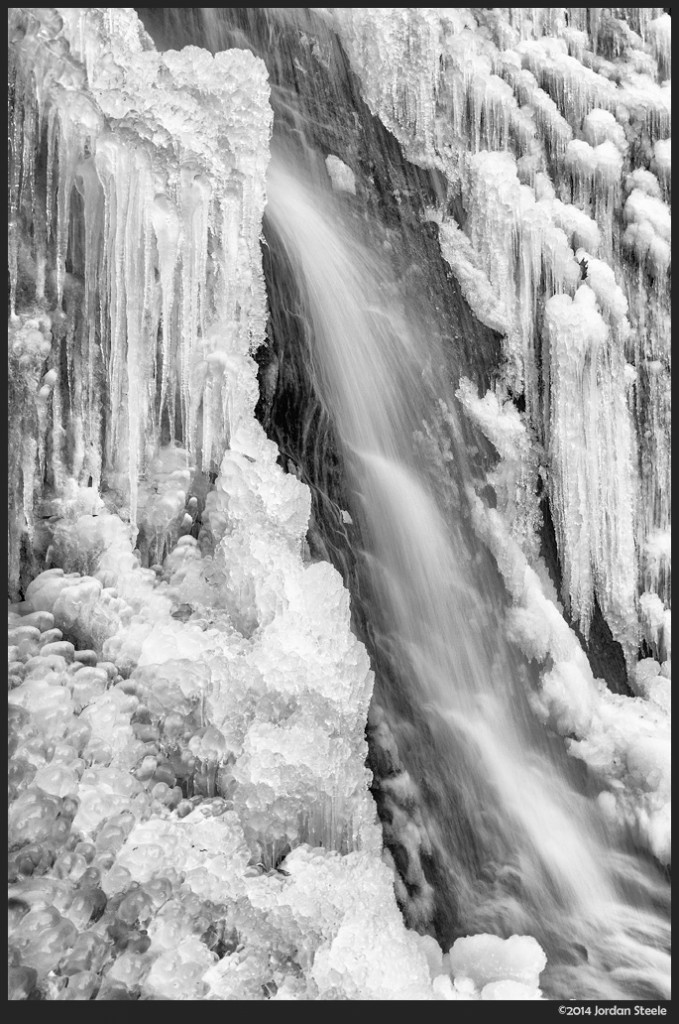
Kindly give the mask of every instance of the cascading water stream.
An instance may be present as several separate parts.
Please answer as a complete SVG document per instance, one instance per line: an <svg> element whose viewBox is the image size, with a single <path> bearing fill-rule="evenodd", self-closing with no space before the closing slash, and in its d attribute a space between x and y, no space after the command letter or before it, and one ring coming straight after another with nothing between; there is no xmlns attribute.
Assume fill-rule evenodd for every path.
<svg viewBox="0 0 679 1024"><path fill-rule="evenodd" d="M427 821L438 836L437 849L447 858L451 887L472 931L491 929L500 916L507 930L537 935L552 958L551 983L557 991L566 977L566 963L580 961L568 981L583 995L613 998L639 994L639 985L656 994L667 993L666 927L652 909L651 896L662 899L662 887L634 856L622 852L622 839L606 832L588 795L578 791L572 764L535 719L517 673L517 660L501 638L501 595L492 593L492 579L476 578L470 570L469 535L445 518L426 471L417 465L412 437L432 398L423 382L423 368L444 364L435 344L399 306L386 254L372 252L329 193L303 183L300 168L289 169L275 160L269 172L267 217L284 246L302 292L307 314L318 390L330 410L361 511L376 588L386 608L416 701L424 704L445 756L442 772L451 804L462 804L469 831L446 850L445 824ZM480 885L469 871L472 847L484 862L494 861L491 886ZM517 897L500 880L502 864L516 864L520 877ZM463 487L471 480L458 429L455 469ZM454 418L453 398L442 382L438 396ZM479 547L475 563L484 566L484 556Z"/></svg>

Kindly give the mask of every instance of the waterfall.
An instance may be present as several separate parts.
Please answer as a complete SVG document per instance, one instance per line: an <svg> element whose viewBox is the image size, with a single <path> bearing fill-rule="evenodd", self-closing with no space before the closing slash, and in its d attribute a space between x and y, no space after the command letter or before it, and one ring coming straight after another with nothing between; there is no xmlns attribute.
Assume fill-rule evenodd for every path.
<svg viewBox="0 0 679 1024"><path fill-rule="evenodd" d="M9 357L10 998L409 999L669 999L669 718L671 655L669 503L670 21L663 9L58 9L10 9Z"/></svg>
<svg viewBox="0 0 679 1024"><path fill-rule="evenodd" d="M579 965L570 984L607 998L629 994L627 984L636 973L638 983L663 991L667 964L662 950L664 926L651 907L661 882L643 881L644 871L600 822L595 802L579 791L565 754L549 744L522 688L519 668L502 637L499 583L482 577L484 562L481 544L464 535L439 504L431 479L413 452L413 435L433 399L445 404L453 424L454 458L448 472L458 475L462 492L470 485L470 474L455 416L452 389L442 384L431 397L421 383L426 366L444 362L418 321L415 309L401 309L386 255L369 248L328 192L304 184L304 170L274 162L268 173L268 220L280 235L300 284L308 314L315 376L340 440L368 545L376 591L390 621L402 675L438 731L437 755L443 759L450 798L465 821L465 832L448 848L445 822L428 821L440 856L444 858L460 915L476 931L491 929L500 917L506 930L537 935L548 952L555 950L555 973L568 935L569 954L586 948L588 966ZM480 861L493 879L488 892L473 874L471 865ZM510 864L518 871L520 897L513 896L516 876L508 885L501 880ZM630 898L624 894L626 875L636 877L640 889ZM624 960L611 971L609 949L625 949Z"/></svg>

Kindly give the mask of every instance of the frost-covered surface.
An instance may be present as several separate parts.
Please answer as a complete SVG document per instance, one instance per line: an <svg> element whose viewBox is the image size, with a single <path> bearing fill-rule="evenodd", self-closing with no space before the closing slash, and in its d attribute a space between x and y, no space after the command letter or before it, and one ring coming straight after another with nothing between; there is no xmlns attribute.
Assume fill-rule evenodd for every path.
<svg viewBox="0 0 679 1024"><path fill-rule="evenodd" d="M533 938L477 938L479 947L444 956L434 940L407 931L395 902L393 869L382 857L382 835L367 787L365 724L373 680L366 652L349 629L349 598L335 569L304 557L310 492L277 465L277 451L253 417L258 388L252 352L263 336L265 308L258 246L271 115L263 65L247 51L155 53L132 9L12 9L11 69L15 106L10 196L12 545L12 585L18 586L22 536L54 567L37 575L8 613L10 771L10 998L447 999L538 998L544 955ZM210 467L220 471L209 495L197 491ZM340 187L352 189L348 169L329 166ZM137 532L149 569L141 568L133 547ZM36 523L35 499L47 524Z"/></svg>
<svg viewBox="0 0 679 1024"><path fill-rule="evenodd" d="M543 679L544 717L570 740L571 749L610 780L617 806L661 859L669 857L667 702L651 700L646 680L670 675L670 504L669 305L670 157L669 18L661 9L547 9L323 8L333 18L370 107L397 137L410 160L443 171L463 220L456 222L448 209L430 210L426 216L438 222L441 249L478 319L504 333L505 369L492 391L480 398L465 380L457 393L464 409L495 445L501 460L489 479L498 498L498 511L478 506L477 525L495 551L524 626L517 633L530 657L546 662ZM540 613L520 614L528 598L502 545L517 542L516 554L535 566L538 476L547 486L562 572L562 593L539 598ZM635 698L613 696L592 675L577 640L562 621L560 607L587 637L595 600L624 651ZM561 673L549 639L555 614L560 625L578 669ZM653 655L654 676L647 660L635 664L642 638ZM508 399L524 396L526 412L518 414ZM542 568L535 588L548 585Z"/></svg>

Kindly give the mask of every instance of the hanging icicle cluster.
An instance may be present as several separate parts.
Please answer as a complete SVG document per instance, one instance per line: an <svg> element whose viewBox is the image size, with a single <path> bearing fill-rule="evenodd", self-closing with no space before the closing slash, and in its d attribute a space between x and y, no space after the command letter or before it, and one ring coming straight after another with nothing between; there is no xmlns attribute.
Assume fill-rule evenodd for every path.
<svg viewBox="0 0 679 1024"><path fill-rule="evenodd" d="M262 206L261 183L267 162L271 117L264 66L248 52L214 56L194 48L159 55L125 9L44 9L13 9L10 21L10 312L13 330L10 361L10 419L18 436L10 447L17 467L11 559L13 586L18 584L20 535L34 528L34 504L46 485L61 498L68 481L98 491L114 490L133 523L137 517L139 484L162 446L181 445L187 467L196 462L204 473L216 470L227 444L235 379L242 375L238 353L254 349L263 337L263 283L257 253L260 225L247 212ZM21 427L28 415L36 419L38 430ZM41 369L53 375L42 385Z"/></svg>

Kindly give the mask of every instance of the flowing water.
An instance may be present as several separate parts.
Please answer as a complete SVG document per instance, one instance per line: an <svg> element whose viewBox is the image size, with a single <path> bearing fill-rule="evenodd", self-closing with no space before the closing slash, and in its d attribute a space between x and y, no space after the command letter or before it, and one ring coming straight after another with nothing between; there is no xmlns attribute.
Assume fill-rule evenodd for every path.
<svg viewBox="0 0 679 1024"><path fill-rule="evenodd" d="M424 731L408 730L408 768L426 780L429 797L421 813L437 867L436 900L451 903L460 933L532 934L543 944L550 962L543 984L548 996L599 998L668 997L669 975L666 879L623 835L608 829L597 812L595 787L533 714L530 705L531 671L502 637L503 591L488 556L467 525L464 494L472 479L467 433L457 419L454 377L446 370L451 356L443 347L444 326L426 294L406 296L395 269L396 258L370 215L357 216L351 200L333 195L306 129L310 102L272 78L276 124L274 154L268 178L267 231L282 249L299 293L311 354L310 377L329 417L343 458L352 511L358 520L374 608L390 647L405 705L415 708ZM169 24L173 46L194 40L213 49L229 44L251 45L275 67L295 57L280 46L276 17L265 18L256 35L248 36L248 19L214 9L202 9L201 19L183 27L192 37L181 39L181 24ZM425 460L414 440L426 421L446 459L437 469ZM447 500L440 478L446 472L455 501Z"/></svg>
<svg viewBox="0 0 679 1024"><path fill-rule="evenodd" d="M440 507L427 470L418 467L412 440L432 398L422 380L422 367L443 361L399 305L384 254L374 253L346 222L333 198L302 182L301 174L274 162L269 173L268 217L282 239L305 296L321 393L330 407L365 524L376 589L387 612L416 698L436 722L448 801L462 805L467 832L446 849L446 822L427 821L449 863L450 879L467 920L478 930L490 929L500 916L506 929L537 935L558 961L551 967L555 986L559 956L580 960L569 981L585 993L611 997L630 995L637 985L665 995L667 966L662 918L654 915L648 898L662 898L662 886L609 836L558 743L551 742L530 710L517 660L503 641L499 626L501 593L492 594L492 577L478 579L485 556L470 560L471 535L452 524ZM454 465L462 483L469 471L463 449L456 449ZM463 873L479 858L491 883ZM441 386L439 397L448 408L448 422L455 414L452 395ZM520 882L502 878L502 869L515 864ZM625 898L621 885L625 879L638 898Z"/></svg>

